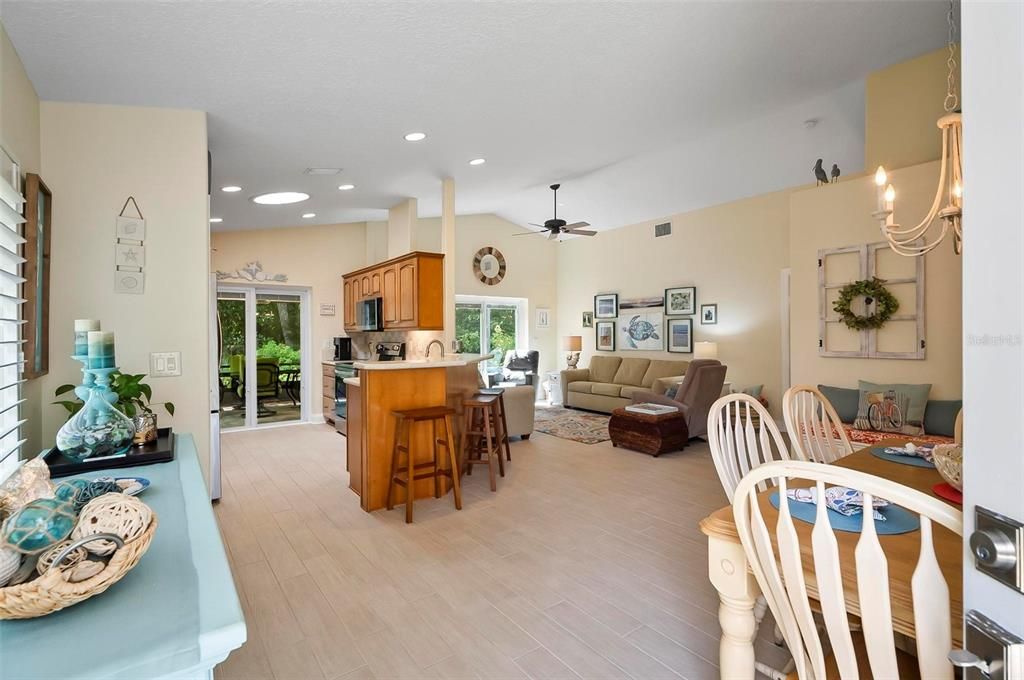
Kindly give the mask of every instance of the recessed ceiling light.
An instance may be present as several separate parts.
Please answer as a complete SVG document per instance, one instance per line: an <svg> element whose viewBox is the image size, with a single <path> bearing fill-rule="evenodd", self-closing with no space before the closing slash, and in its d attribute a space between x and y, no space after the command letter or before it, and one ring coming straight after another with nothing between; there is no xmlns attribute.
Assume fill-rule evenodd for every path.
<svg viewBox="0 0 1024 680"><path fill-rule="evenodd" d="M355 188L355 184L343 184L338 187L339 190L344 191L349 191Z"/></svg>
<svg viewBox="0 0 1024 680"><path fill-rule="evenodd" d="M240 192L242 189L242 187L235 185L229 185L221 188L223 192L231 193Z"/></svg>
<svg viewBox="0 0 1024 680"><path fill-rule="evenodd" d="M336 175L342 172L342 168L307 168L304 170L304 174L309 175Z"/></svg>
<svg viewBox="0 0 1024 680"><path fill-rule="evenodd" d="M487 161L483 158L477 158L470 161L468 162L472 166L476 166L484 164Z"/></svg>
<svg viewBox="0 0 1024 680"><path fill-rule="evenodd" d="M216 217L211 217L209 220L210 223L220 223L223 221L222 218Z"/></svg>
<svg viewBox="0 0 1024 680"><path fill-rule="evenodd" d="M312 218L316 216L316 213L315 213L309 212L311 213L306 213L302 214L302 218L307 219L308 219Z"/></svg>
<svg viewBox="0 0 1024 680"><path fill-rule="evenodd" d="M422 132L411 132L403 136L406 141L415 142L421 141L426 138L426 134Z"/></svg>
<svg viewBox="0 0 1024 680"><path fill-rule="evenodd" d="M254 203L265 205L279 205L295 203L304 201L310 198L309 194L301 192L283 191L285 192L275 192L263 194L255 196L251 199Z"/></svg>

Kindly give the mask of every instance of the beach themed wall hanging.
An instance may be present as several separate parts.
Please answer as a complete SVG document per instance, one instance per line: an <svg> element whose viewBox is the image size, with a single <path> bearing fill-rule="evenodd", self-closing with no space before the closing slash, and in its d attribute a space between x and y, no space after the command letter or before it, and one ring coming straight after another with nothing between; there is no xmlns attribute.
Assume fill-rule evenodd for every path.
<svg viewBox="0 0 1024 680"><path fill-rule="evenodd" d="M145 257L146 221L134 197L129 195L115 221L116 230L115 247L115 293L130 294L144 294L145 272ZM137 216L125 215L131 204Z"/></svg>

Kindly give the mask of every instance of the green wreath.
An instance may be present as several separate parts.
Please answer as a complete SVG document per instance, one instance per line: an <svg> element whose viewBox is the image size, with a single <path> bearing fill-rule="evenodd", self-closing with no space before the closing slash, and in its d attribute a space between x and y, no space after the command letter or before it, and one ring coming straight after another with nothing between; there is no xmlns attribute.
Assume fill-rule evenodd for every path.
<svg viewBox="0 0 1024 680"><path fill-rule="evenodd" d="M854 330L877 329L883 326L899 308L899 302L884 286L884 281L878 278L874 278L867 280L861 280L847 285L840 289L839 295L832 309L839 314L841 319L846 326ZM869 307L874 304L874 313L864 316L857 315L851 309L851 302L862 295L865 299L865 303Z"/></svg>

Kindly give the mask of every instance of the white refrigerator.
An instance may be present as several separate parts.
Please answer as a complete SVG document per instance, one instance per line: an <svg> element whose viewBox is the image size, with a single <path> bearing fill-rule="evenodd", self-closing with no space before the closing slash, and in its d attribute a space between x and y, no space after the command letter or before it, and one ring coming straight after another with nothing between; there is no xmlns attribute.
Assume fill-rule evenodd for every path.
<svg viewBox="0 0 1024 680"><path fill-rule="evenodd" d="M210 274L210 305L209 362L210 378L209 382L210 442L210 494L212 500L219 500L221 496L221 465L219 408L220 392L219 388L220 382L219 370L221 362L221 348L222 344L221 327L217 303L217 284L216 275Z"/></svg>

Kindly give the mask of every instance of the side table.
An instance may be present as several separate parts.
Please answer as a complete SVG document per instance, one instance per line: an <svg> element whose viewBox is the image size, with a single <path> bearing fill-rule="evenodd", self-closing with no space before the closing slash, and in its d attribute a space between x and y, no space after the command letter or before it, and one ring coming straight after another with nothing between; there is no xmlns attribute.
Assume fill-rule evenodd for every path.
<svg viewBox="0 0 1024 680"><path fill-rule="evenodd" d="M562 401L561 380L559 371L550 371L545 374L545 383L548 394L548 401L550 405L562 405Z"/></svg>

